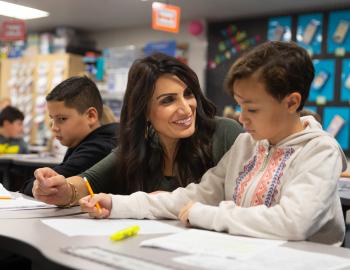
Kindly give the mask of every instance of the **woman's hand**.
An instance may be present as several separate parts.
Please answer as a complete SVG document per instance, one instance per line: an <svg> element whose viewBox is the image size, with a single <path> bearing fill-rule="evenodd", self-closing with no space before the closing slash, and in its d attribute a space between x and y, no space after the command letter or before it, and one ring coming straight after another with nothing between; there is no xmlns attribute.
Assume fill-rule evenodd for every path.
<svg viewBox="0 0 350 270"><path fill-rule="evenodd" d="M112 200L111 195L103 193L98 193L100 194L97 194L92 197L90 195L82 198L79 201L79 203L83 212L88 212L90 217L99 218L108 218L110 214L112 207ZM96 203L99 203L101 209L96 208Z"/></svg>
<svg viewBox="0 0 350 270"><path fill-rule="evenodd" d="M191 201L181 208L181 209L178 216L179 220L187 227L189 227L191 226L188 219L189 213L191 209L195 202Z"/></svg>
<svg viewBox="0 0 350 270"><path fill-rule="evenodd" d="M47 168L42 168L35 170L34 175L36 179L33 184L33 188L32 190L34 198L41 201L49 204L64 205L68 203L71 196L71 190L64 176L60 175L52 169L45 167Z"/></svg>

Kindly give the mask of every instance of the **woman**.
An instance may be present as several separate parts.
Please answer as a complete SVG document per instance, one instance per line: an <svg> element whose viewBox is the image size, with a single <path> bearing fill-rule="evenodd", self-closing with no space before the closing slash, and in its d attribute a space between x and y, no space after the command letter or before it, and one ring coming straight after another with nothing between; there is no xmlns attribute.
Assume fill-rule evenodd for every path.
<svg viewBox="0 0 350 270"><path fill-rule="evenodd" d="M161 54L157 54L135 61L129 72L128 82L121 113L119 143L119 147L103 160L79 176L70 177L66 179L47 168L38 169L35 173L36 178L33 189L34 197L45 202L65 206L76 205L79 199L88 194L82 177L87 177L94 191L122 194L128 194L139 190L150 192L158 190L171 191L180 186L185 186L191 182L197 182L205 172L216 164L231 146L241 130L241 126L234 120L219 118L215 118L216 107L205 97L201 91L197 76L189 67L175 58Z"/></svg>

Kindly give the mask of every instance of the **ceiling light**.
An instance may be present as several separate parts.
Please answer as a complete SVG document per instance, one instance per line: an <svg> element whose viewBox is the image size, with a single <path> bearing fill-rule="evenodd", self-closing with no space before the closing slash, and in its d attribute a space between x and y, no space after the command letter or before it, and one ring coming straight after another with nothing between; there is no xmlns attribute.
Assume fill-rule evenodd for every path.
<svg viewBox="0 0 350 270"><path fill-rule="evenodd" d="M14 18L26 20L27 19L32 19L49 16L49 13L44 11L28 7L21 5L14 4L3 1L0 1L0 15L6 16L9 17L14 17Z"/></svg>

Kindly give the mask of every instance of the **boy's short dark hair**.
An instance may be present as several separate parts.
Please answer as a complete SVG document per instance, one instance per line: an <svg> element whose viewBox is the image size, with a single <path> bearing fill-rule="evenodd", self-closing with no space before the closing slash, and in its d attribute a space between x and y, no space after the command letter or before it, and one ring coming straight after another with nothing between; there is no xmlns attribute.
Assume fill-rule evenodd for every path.
<svg viewBox="0 0 350 270"><path fill-rule="evenodd" d="M281 100L291 93L296 92L301 94L302 99L297 111L299 111L303 108L304 104L308 97L311 84L314 77L314 67L311 59L306 50L291 42L270 41L262 44L254 48L249 52L238 59L230 69L225 81L225 85L228 92L232 95L232 88L236 80L247 78L256 73L259 80L264 83L268 92L277 100Z"/></svg>
<svg viewBox="0 0 350 270"><path fill-rule="evenodd" d="M95 83L86 76L75 76L77 77L72 77L65 80L56 86L46 97L46 102L55 101L63 101L67 107L76 109L81 114L85 112L89 107L93 107L97 109L99 120L102 116L103 108L103 103L101 95Z"/></svg>
<svg viewBox="0 0 350 270"><path fill-rule="evenodd" d="M17 120L19 120L23 121L24 119L24 115L20 110L15 107L11 106L7 106L1 111L0 116L0 126L4 126L3 125L6 120L12 123Z"/></svg>

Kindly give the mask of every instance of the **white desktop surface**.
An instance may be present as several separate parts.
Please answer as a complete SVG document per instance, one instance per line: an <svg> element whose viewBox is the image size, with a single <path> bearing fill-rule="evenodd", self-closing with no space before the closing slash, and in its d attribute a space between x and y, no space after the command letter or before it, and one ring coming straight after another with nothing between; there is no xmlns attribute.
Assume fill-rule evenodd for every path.
<svg viewBox="0 0 350 270"><path fill-rule="evenodd" d="M98 263L64 253L60 249L68 247L77 247L96 246L133 257L167 266L171 266L176 269L200 269L195 267L191 267L174 262L171 258L179 256L179 253L151 248L143 248L138 246L140 242L146 239L162 236L161 234L151 235L140 235L116 242L111 241L107 236L83 236L69 237L47 226L40 221L40 210L31 210L37 213L35 218L25 218L29 214L25 211L18 211L18 218L0 218L0 241L3 249L25 255L34 261L37 265L41 265L45 269L61 269L62 266L75 269L99 269L103 270L112 268ZM285 246L296 249L334 255L346 258L350 258L350 249L340 248L308 242L288 242L282 246ZM70 218L88 218L86 214L70 216ZM181 226L178 221L164 221L176 225ZM44 215L51 209L45 209ZM64 212L68 209L59 209ZM55 209L56 213L60 210Z"/></svg>

